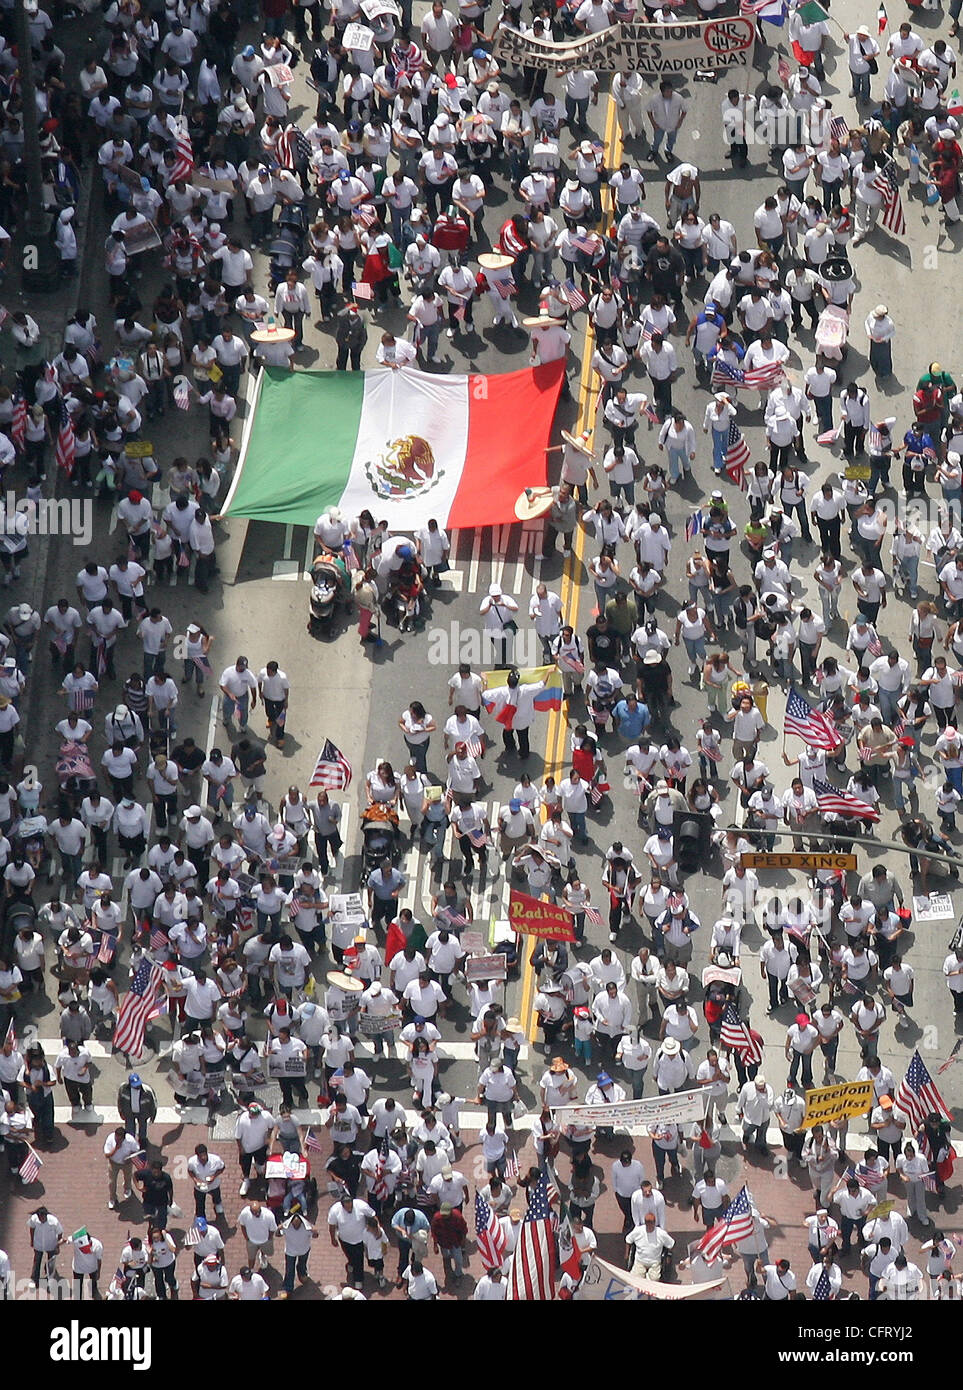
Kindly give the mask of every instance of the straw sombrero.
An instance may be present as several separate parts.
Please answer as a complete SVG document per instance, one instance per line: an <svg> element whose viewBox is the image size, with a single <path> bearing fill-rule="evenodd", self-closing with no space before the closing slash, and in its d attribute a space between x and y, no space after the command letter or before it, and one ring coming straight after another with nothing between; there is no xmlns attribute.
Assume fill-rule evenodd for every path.
<svg viewBox="0 0 963 1390"><path fill-rule="evenodd" d="M523 521L544 516L551 508L553 501L553 493L551 487L541 486L524 490L519 496L514 507L514 514L518 520Z"/></svg>
<svg viewBox="0 0 963 1390"><path fill-rule="evenodd" d="M478 258L479 265L484 269L489 269L493 270L510 268L514 263L512 258L497 252L481 253Z"/></svg>
<svg viewBox="0 0 963 1390"><path fill-rule="evenodd" d="M275 326L256 329L251 335L251 340L257 343L284 343L292 341L296 335L294 329Z"/></svg>

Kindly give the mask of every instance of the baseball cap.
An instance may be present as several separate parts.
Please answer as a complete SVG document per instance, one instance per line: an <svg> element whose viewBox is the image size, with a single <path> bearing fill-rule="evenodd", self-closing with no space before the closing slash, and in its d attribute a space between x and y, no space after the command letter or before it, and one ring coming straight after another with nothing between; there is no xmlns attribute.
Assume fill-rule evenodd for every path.
<svg viewBox="0 0 963 1390"><path fill-rule="evenodd" d="M880 1097L879 1102L880 1107L888 1109L893 1107L893 1098L887 1094Z"/></svg>
<svg viewBox="0 0 963 1390"><path fill-rule="evenodd" d="M129 1083L133 1088L141 1087L142 1083L141 1079L137 1073L131 1073L129 1079Z"/></svg>
<svg viewBox="0 0 963 1390"><path fill-rule="evenodd" d="M255 50L252 45L248 45L243 48L241 56L246 59L252 59L255 55Z"/></svg>
<svg viewBox="0 0 963 1390"><path fill-rule="evenodd" d="M518 798L512 798L509 802L509 808L513 813L517 813L522 808L522 801Z"/></svg>

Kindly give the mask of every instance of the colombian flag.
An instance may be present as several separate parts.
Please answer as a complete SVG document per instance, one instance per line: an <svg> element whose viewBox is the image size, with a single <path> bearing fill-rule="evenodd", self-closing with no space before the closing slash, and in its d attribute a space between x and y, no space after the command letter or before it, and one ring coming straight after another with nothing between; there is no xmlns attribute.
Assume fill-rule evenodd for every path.
<svg viewBox="0 0 963 1390"><path fill-rule="evenodd" d="M520 670L520 684L525 685L545 682L545 687L534 700L533 707L537 712L559 711L561 706L563 692L561 674L555 665ZM507 684L508 670L485 672L486 688L491 689ZM483 704L490 709L492 703L483 696Z"/></svg>

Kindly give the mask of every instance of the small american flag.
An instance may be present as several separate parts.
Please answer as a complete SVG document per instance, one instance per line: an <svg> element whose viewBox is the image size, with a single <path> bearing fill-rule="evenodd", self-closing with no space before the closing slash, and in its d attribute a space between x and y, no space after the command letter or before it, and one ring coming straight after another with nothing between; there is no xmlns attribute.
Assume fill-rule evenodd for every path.
<svg viewBox="0 0 963 1390"><path fill-rule="evenodd" d="M74 712L81 713L89 712L94 706L96 695L95 690L84 688L79 688L70 692L69 701L70 707Z"/></svg>
<svg viewBox="0 0 963 1390"><path fill-rule="evenodd" d="M485 743L484 736L469 739L466 744L466 750L470 757L478 758L482 756L485 750Z"/></svg>
<svg viewBox="0 0 963 1390"><path fill-rule="evenodd" d="M168 937L166 931L160 928L156 928L150 933L149 944L150 950L158 950L165 949L168 945Z"/></svg>
<svg viewBox="0 0 963 1390"><path fill-rule="evenodd" d="M659 424L660 420L657 412L651 404L647 403L643 408L642 413L649 422L649 426Z"/></svg>
<svg viewBox="0 0 963 1390"><path fill-rule="evenodd" d="M957 1055L961 1046L963 1046L963 1036L956 1041L948 1057L937 1069L937 1074L941 1074L954 1064L958 1059ZM12 1021L10 1027L14 1027Z"/></svg>
<svg viewBox="0 0 963 1390"><path fill-rule="evenodd" d="M929 1114L936 1113L951 1121L952 1116L923 1062L918 1051L914 1051L911 1061L894 1097L894 1105L906 1115L914 1131L921 1128Z"/></svg>
<svg viewBox="0 0 963 1390"><path fill-rule="evenodd" d="M788 86L791 76L791 67L788 61L784 56L780 56L777 62L777 77L783 86Z"/></svg>
<svg viewBox="0 0 963 1390"><path fill-rule="evenodd" d="M848 134L848 124L843 116L835 116L830 120L829 127L829 132L830 138L842 142Z"/></svg>
<svg viewBox="0 0 963 1390"><path fill-rule="evenodd" d="M598 244L596 237L590 235L583 237L573 237L571 240L571 246L579 252L588 256L593 256Z"/></svg>
<svg viewBox="0 0 963 1390"><path fill-rule="evenodd" d="M510 276L508 279L498 280L491 282L492 286L503 300L508 300L517 290L517 285Z"/></svg>
<svg viewBox="0 0 963 1390"><path fill-rule="evenodd" d="M705 1257L707 1261L716 1259L725 1245L733 1244L752 1235L755 1228L747 1189L744 1185L723 1214L720 1220L713 1225L696 1247Z"/></svg>
<svg viewBox="0 0 963 1390"><path fill-rule="evenodd" d="M75 464L76 443L74 427L64 402L60 401L60 419L56 445L56 464L66 474L68 478L72 476Z"/></svg>
<svg viewBox="0 0 963 1390"><path fill-rule="evenodd" d="M576 312L586 307L587 303L587 297L576 286L573 279L569 278L564 283L562 287L562 295L572 312Z"/></svg>
<svg viewBox="0 0 963 1390"><path fill-rule="evenodd" d="M180 382L173 388L173 396L174 402L177 408L183 411L188 411L190 403L190 385L186 382Z"/></svg>
<svg viewBox="0 0 963 1390"><path fill-rule="evenodd" d="M593 806L598 806L606 794L610 789L610 784L605 781L600 781L591 783L589 791L589 798Z"/></svg>
<svg viewBox="0 0 963 1390"><path fill-rule="evenodd" d="M812 787L816 794L818 807L821 812L837 814L849 818L856 818L868 821L879 821L879 813L868 803L849 793L844 792L813 776Z"/></svg>
<svg viewBox="0 0 963 1390"><path fill-rule="evenodd" d="M27 1145L27 1155L19 1169L19 1176L25 1185L30 1185L38 1180L43 1163L31 1146Z"/></svg>
<svg viewBox="0 0 963 1390"><path fill-rule="evenodd" d="M503 1228L489 1205L480 1193L476 1192L475 1201L475 1222L476 1244L485 1268L494 1268L500 1266L506 1256L506 1238Z"/></svg>
<svg viewBox="0 0 963 1390"><path fill-rule="evenodd" d="M358 224L365 228L370 227L377 219L377 210L370 204L361 204L352 209L352 217Z"/></svg>
<svg viewBox="0 0 963 1390"><path fill-rule="evenodd" d="M351 764L328 738L320 751L309 785L313 787L320 786L328 789L345 790L350 784L352 777Z"/></svg>
<svg viewBox="0 0 963 1390"><path fill-rule="evenodd" d="M185 1248L192 1248L199 1244L201 1237L201 1232L195 1221L191 1225L185 1234L184 1243Z"/></svg>
<svg viewBox="0 0 963 1390"><path fill-rule="evenodd" d="M143 1150L132 1156L131 1162L134 1170L140 1172L146 1170L148 1162L146 1154Z"/></svg>
<svg viewBox="0 0 963 1390"><path fill-rule="evenodd" d="M508 1181L519 1177L519 1165L517 1151L509 1145L506 1150L505 1161L505 1177Z"/></svg>
<svg viewBox="0 0 963 1390"><path fill-rule="evenodd" d="M877 1170L860 1163L855 1165L849 1165L845 1171L844 1177L847 1181L853 1179L861 1186L871 1191L886 1187L888 1183L888 1174L882 1174Z"/></svg>
<svg viewBox="0 0 963 1390"><path fill-rule="evenodd" d="M106 932L101 935L100 945L97 955L98 962L105 964L110 964L113 959L115 952L117 939Z"/></svg>
<svg viewBox="0 0 963 1390"><path fill-rule="evenodd" d="M373 301L374 297L374 290L373 286L363 281L352 281L352 293L355 300L362 301Z"/></svg>
<svg viewBox="0 0 963 1390"><path fill-rule="evenodd" d="M826 1301L832 1299L832 1290L830 1277L827 1269L824 1266L815 1285L813 1292L813 1297L814 1301Z"/></svg>
<svg viewBox="0 0 963 1390"><path fill-rule="evenodd" d="M834 427L817 436L817 444L822 445L831 445L837 441L839 432L838 427Z"/></svg>
<svg viewBox="0 0 963 1390"><path fill-rule="evenodd" d="M883 651L883 646L881 641L874 631L867 645L867 650L872 656L877 657L882 655Z"/></svg>
<svg viewBox="0 0 963 1390"><path fill-rule="evenodd" d="M703 528L703 514L701 509L697 509L687 520L685 526L685 537L687 542L702 532Z"/></svg>
<svg viewBox="0 0 963 1390"><path fill-rule="evenodd" d="M868 451L872 454L878 454L882 453L883 447L882 436L879 428L875 425L870 425L868 433Z"/></svg>
<svg viewBox="0 0 963 1390"><path fill-rule="evenodd" d="M602 921L602 916L598 909L590 904L585 904L583 911L586 919L594 925L601 925Z"/></svg>
<svg viewBox="0 0 963 1390"><path fill-rule="evenodd" d="M11 1017L5 1036L4 1044L9 1042L15 1049L17 1042L17 1035L15 1026L15 1022Z"/></svg>
<svg viewBox="0 0 963 1390"><path fill-rule="evenodd" d="M308 1129L305 1138L305 1148L310 1151L322 1153L322 1145L314 1133L313 1129Z"/></svg>
<svg viewBox="0 0 963 1390"><path fill-rule="evenodd" d="M96 643L95 660L96 675L99 679L106 673L108 665L107 646L106 641L101 640Z"/></svg>

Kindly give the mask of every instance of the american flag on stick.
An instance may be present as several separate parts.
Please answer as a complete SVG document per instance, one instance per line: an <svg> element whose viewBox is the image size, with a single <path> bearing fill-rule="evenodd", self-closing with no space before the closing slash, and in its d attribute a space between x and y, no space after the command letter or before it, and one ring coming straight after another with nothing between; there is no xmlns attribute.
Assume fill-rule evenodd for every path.
<svg viewBox="0 0 963 1390"><path fill-rule="evenodd" d="M322 1146L312 1129L308 1129L305 1136L305 1148L310 1151L322 1153Z"/></svg>
<svg viewBox="0 0 963 1390"><path fill-rule="evenodd" d="M26 1186L38 1181L43 1162L31 1146L27 1144L27 1155L18 1171L21 1179Z"/></svg>
<svg viewBox="0 0 963 1390"><path fill-rule="evenodd" d="M573 313L585 308L587 304L587 298L575 284L572 278L566 280L562 286L562 296Z"/></svg>
<svg viewBox="0 0 963 1390"><path fill-rule="evenodd" d="M688 543L694 537L698 535L703 531L703 514L701 509L696 509L687 520L685 526L685 538Z"/></svg>
<svg viewBox="0 0 963 1390"><path fill-rule="evenodd" d="M743 490L747 487L745 476L745 469L751 458L750 450L740 430L734 421L730 421L726 451L724 457L724 463L727 476Z"/></svg>
<svg viewBox="0 0 963 1390"><path fill-rule="evenodd" d="M195 162L192 144L185 119L179 118L178 129L174 143L175 160L169 177L171 183L189 179L195 168Z"/></svg>
<svg viewBox="0 0 963 1390"><path fill-rule="evenodd" d="M110 964L114 957L116 945L116 938L105 932L101 936L100 944L97 956L97 961L105 965Z"/></svg>
<svg viewBox="0 0 963 1390"><path fill-rule="evenodd" d="M362 301L373 301L374 297L374 287L363 281L352 281L352 293L355 300Z"/></svg>
<svg viewBox="0 0 963 1390"><path fill-rule="evenodd" d="M601 925L602 921L602 916L599 910L590 904L586 903L583 909L584 916L592 925Z"/></svg>
<svg viewBox="0 0 963 1390"><path fill-rule="evenodd" d="M872 656L877 657L883 655L883 646L881 640L872 628L872 634L867 645L867 650Z"/></svg>
<svg viewBox="0 0 963 1390"><path fill-rule="evenodd" d="M60 404L60 419L56 445L56 465L70 478L74 470L76 451L76 443L74 426L65 404L61 399Z"/></svg>
<svg viewBox="0 0 963 1390"><path fill-rule="evenodd" d="M188 411L190 404L190 384L185 381L180 381L173 387L173 398L176 407L183 411Z"/></svg>
<svg viewBox="0 0 963 1390"><path fill-rule="evenodd" d="M913 1054L905 1075L898 1088L894 1098L894 1106L905 1114L914 1132L920 1129L929 1115L934 1112L948 1120L952 1120L952 1115L934 1083L917 1050Z"/></svg>
<svg viewBox="0 0 963 1390"><path fill-rule="evenodd" d="M508 1301L551 1301L554 1297L554 1285L556 1256L553 1214L551 1210L547 1176L542 1172L537 1182L529 1191L529 1206L523 1221L509 1271L507 1297Z"/></svg>
<svg viewBox="0 0 963 1390"><path fill-rule="evenodd" d="M813 1296L813 1301L827 1301L832 1299L832 1289L830 1277L827 1269L823 1267L814 1287Z"/></svg>
<svg viewBox="0 0 963 1390"><path fill-rule="evenodd" d="M720 1220L713 1225L696 1247L708 1261L718 1258L724 1246L733 1244L753 1235L754 1223L747 1189L744 1185L723 1214Z"/></svg>
<svg viewBox="0 0 963 1390"><path fill-rule="evenodd" d="M185 1248L192 1248L199 1244L201 1237L201 1232L195 1221L191 1225L185 1234L184 1243Z"/></svg>
<svg viewBox="0 0 963 1390"><path fill-rule="evenodd" d="M510 1180L517 1179L519 1175L519 1165L517 1152L513 1147L509 1145L506 1150L505 1161L505 1179Z"/></svg>
<svg viewBox="0 0 963 1390"><path fill-rule="evenodd" d="M739 1053L745 1064L751 1065L762 1061L762 1050L752 1035L748 1025L741 1020L733 1005L729 1003L722 1017L720 1033L720 1041L723 1047L730 1051L735 1051Z"/></svg>
<svg viewBox="0 0 963 1390"><path fill-rule="evenodd" d="M386 1133L380 1146L372 1184L372 1195L380 1201L385 1199L388 1195L388 1187L386 1176L389 1152L389 1141Z"/></svg>
<svg viewBox="0 0 963 1390"><path fill-rule="evenodd" d="M330 739L327 738L319 755L309 784L312 788L318 786L333 790L344 790L349 786L352 778L352 770L351 765Z"/></svg>
<svg viewBox="0 0 963 1390"><path fill-rule="evenodd" d="M781 362L766 363L756 368L745 369L733 367L727 362L716 357L713 362L710 386L714 390L728 387L762 390L770 390L784 375L784 368Z"/></svg>
<svg viewBox="0 0 963 1390"><path fill-rule="evenodd" d="M22 452L24 447L27 415L27 405L23 387L18 385L13 396L11 426L11 438L18 452Z"/></svg>
<svg viewBox="0 0 963 1390"><path fill-rule="evenodd" d="M134 1058L139 1058L143 1051L146 1025L156 1003L163 979L163 970L145 958L138 967L131 982L130 989L121 1002L113 1040L114 1049Z"/></svg>
<svg viewBox="0 0 963 1390"><path fill-rule="evenodd" d="M590 235L583 237L573 237L571 240L572 247L583 254L590 256L594 255L598 244L598 239Z"/></svg>
<svg viewBox="0 0 963 1390"><path fill-rule="evenodd" d="M484 736L469 739L466 743L466 750L469 755L477 759L483 755L485 750L485 741Z"/></svg>
<svg viewBox="0 0 963 1390"><path fill-rule="evenodd" d="M871 805L852 794L844 792L813 776L812 785L820 812L840 815L847 818L856 818L868 821L879 821L879 813Z"/></svg>
<svg viewBox="0 0 963 1390"><path fill-rule="evenodd" d="M871 1191L886 1187L888 1183L888 1175L866 1165L861 1163L854 1165L849 1165L845 1171L844 1177L847 1181L854 1180L861 1186Z"/></svg>
<svg viewBox="0 0 963 1390"><path fill-rule="evenodd" d="M591 784L589 791L589 798L593 806L598 806L606 794L610 789L610 784L606 781L598 781Z"/></svg>
<svg viewBox="0 0 963 1390"><path fill-rule="evenodd" d="M830 751L836 748L840 741L835 725L830 716L815 709L795 688L791 686L787 700L784 730L785 736L794 735L819 748Z"/></svg>
<svg viewBox="0 0 963 1390"><path fill-rule="evenodd" d="M80 688L70 692L69 702L72 710L79 713L89 712L94 707L96 693L93 689Z"/></svg>
<svg viewBox="0 0 963 1390"><path fill-rule="evenodd" d="M842 142L848 134L848 125L844 116L838 115L831 119L829 125L829 132L830 138Z"/></svg>
<svg viewBox="0 0 963 1390"><path fill-rule="evenodd" d="M158 950L165 949L168 945L168 937L166 932L160 928L156 928L150 932L149 947L152 950Z"/></svg>
<svg viewBox="0 0 963 1390"><path fill-rule="evenodd" d="M500 1266L506 1256L506 1238L503 1228L489 1205L480 1193L476 1191L475 1202L475 1224L476 1242L480 1256L486 1269L494 1268Z"/></svg>
<svg viewBox="0 0 963 1390"><path fill-rule="evenodd" d="M881 219L882 225L896 236L904 236L906 229L906 222L900 193L896 181L897 167L894 160L888 160L873 182L871 186L883 195L883 213Z"/></svg>

